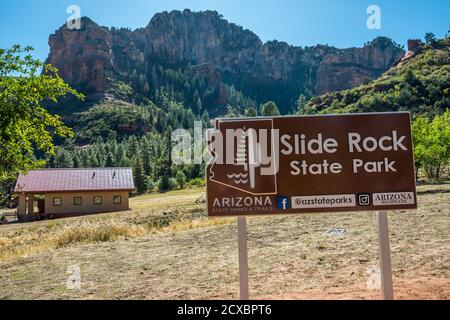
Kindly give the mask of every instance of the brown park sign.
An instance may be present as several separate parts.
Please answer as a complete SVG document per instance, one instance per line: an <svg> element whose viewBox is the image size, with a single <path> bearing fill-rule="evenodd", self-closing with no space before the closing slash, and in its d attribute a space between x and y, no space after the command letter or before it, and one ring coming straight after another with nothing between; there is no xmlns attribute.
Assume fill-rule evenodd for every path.
<svg viewBox="0 0 450 320"><path fill-rule="evenodd" d="M216 120L214 130L209 131L209 151L212 157L206 168L208 212L210 216L227 216L352 211L374 211L417 209L417 203L411 131L411 118L409 112L385 113L239 119Z"/></svg>

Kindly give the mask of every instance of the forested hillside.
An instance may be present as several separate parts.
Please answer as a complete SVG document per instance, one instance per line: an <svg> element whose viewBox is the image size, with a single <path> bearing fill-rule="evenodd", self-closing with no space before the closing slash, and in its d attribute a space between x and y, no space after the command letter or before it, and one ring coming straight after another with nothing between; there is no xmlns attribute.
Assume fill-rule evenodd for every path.
<svg viewBox="0 0 450 320"><path fill-rule="evenodd" d="M402 61L388 71L379 78L369 83L352 89L326 94L312 99L305 109L310 112L325 113L362 112L405 111L411 111L413 116L424 115L431 117L442 113L450 107L450 38L437 40L430 33L427 37L428 41L424 44L418 41L410 41L410 50Z"/></svg>
<svg viewBox="0 0 450 320"><path fill-rule="evenodd" d="M86 111L74 114L69 123L73 127L75 134L74 138L61 141L55 156L48 158L47 166L59 168L108 167L133 167L137 186L140 193L156 188L163 191L179 187L185 187L188 182L195 185L203 185L203 169L202 165L178 166L173 165L171 157L172 147L171 137L173 130L181 128L192 130L195 120L202 121L204 129L209 126L209 118L207 112L202 117L194 116L193 112L179 103L168 98L163 89L154 103L150 101L144 105L136 105L117 100L102 103L94 106Z"/></svg>

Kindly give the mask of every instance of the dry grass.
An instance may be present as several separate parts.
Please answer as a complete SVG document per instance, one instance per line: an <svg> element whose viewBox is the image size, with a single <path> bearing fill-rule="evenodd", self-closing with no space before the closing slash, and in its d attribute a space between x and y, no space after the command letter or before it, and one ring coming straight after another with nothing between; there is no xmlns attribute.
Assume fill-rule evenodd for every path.
<svg viewBox="0 0 450 320"><path fill-rule="evenodd" d="M218 298L233 299L238 297L237 246L235 219L206 219L203 205L193 203L203 190L195 190L185 194L181 192L146 196L133 199L133 212L0 227L0 268L0 298L37 299L214 299ZM378 265L377 238L373 215L369 213L349 214L328 214L250 218L248 225L251 296L265 298L336 298L377 299L380 291L367 289L367 269ZM394 278L397 296L401 298L450 299L450 185L419 186L419 211L405 213L393 212L389 216ZM73 291L66 288L67 266L78 264L82 272L82 289ZM333 228L346 229L344 236L330 236L326 231Z"/></svg>
<svg viewBox="0 0 450 320"><path fill-rule="evenodd" d="M185 230L204 226L219 225L228 222L223 219L216 219L212 220L206 219L206 215L201 205L196 205L195 201L204 193L204 189L199 188L162 194L154 194L138 197L131 200L132 211L59 220L5 226L0 229L0 261L8 261L13 259L30 255L79 243L90 243L107 242L140 237L147 234ZM171 210L161 210L169 208Z"/></svg>

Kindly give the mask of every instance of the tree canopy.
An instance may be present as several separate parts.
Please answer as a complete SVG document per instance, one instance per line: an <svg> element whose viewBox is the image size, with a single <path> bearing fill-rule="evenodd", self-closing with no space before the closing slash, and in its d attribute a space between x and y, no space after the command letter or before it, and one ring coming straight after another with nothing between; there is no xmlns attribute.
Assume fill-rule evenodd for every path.
<svg viewBox="0 0 450 320"><path fill-rule="evenodd" d="M16 45L9 49L0 49L0 181L14 177L19 173L44 165L44 161L35 158L35 151L44 154L54 154L55 148L53 140L54 136L71 137L72 133L71 129L63 124L59 116L50 114L41 104L47 101L55 102L69 93L81 99L82 95L71 88L59 77L55 68L50 65L45 65L31 56L32 47L23 47Z"/></svg>
<svg viewBox="0 0 450 320"><path fill-rule="evenodd" d="M413 124L413 131L415 147L415 159L417 169L422 168L424 169L427 176L431 179L439 179L442 172L442 168L450 163L450 111L447 110L446 112L439 116L437 116L432 120L422 116L416 119Z"/></svg>
<svg viewBox="0 0 450 320"><path fill-rule="evenodd" d="M270 102L267 102L261 106L261 114L264 116L280 116L280 112L276 103L272 101L268 101Z"/></svg>

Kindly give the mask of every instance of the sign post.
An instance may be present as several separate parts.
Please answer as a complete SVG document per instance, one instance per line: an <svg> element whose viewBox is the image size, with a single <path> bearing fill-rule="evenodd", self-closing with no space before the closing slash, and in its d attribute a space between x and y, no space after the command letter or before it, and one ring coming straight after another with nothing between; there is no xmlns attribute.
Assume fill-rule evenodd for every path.
<svg viewBox="0 0 450 320"><path fill-rule="evenodd" d="M389 235L388 220L388 216L386 211L376 212L377 228L378 230L379 246L380 272L381 276L381 286L382 296L384 300L394 300L393 287L392 272L391 263L390 248Z"/></svg>
<svg viewBox="0 0 450 320"><path fill-rule="evenodd" d="M393 299L393 291L388 228L387 210L407 211L417 209L417 200L410 113L403 112L253 118L243 119L216 119L214 130L208 131L208 149L211 159L206 167L207 200L208 216L213 217L223 217L238 216L240 288L241 299L248 299L249 294L248 285L247 239L245 215L258 215L349 212L376 212L379 243L383 299Z"/></svg>
<svg viewBox="0 0 450 320"><path fill-rule="evenodd" d="M249 292L248 269L248 265L247 242L247 234L246 221L246 217L238 217L238 240L239 262L239 271L240 293L240 300L249 300Z"/></svg>

